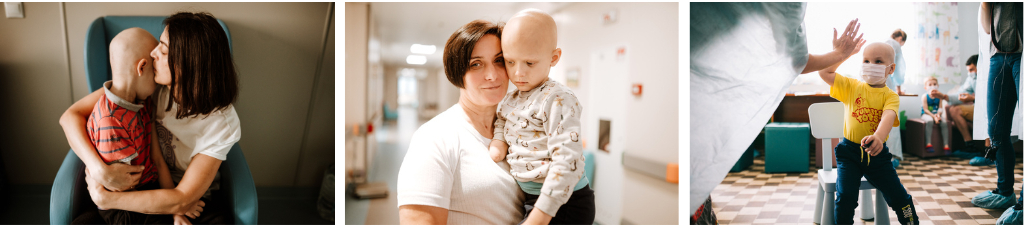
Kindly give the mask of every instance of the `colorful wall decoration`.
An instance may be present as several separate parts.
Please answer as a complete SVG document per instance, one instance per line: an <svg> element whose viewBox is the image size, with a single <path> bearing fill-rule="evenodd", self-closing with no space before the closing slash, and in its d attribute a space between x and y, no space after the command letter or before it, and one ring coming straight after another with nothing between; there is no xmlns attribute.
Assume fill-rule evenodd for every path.
<svg viewBox="0 0 1024 227"><path fill-rule="evenodd" d="M903 48L916 48L920 50L920 56L905 56L909 68L917 66L917 70L908 70L905 81L909 84L921 84L925 77L936 77L941 84L958 83L964 79L960 69L962 62L959 58L958 16L957 3L940 3L930 2L928 3L913 3L917 14L917 33L907 34L911 38Z"/></svg>

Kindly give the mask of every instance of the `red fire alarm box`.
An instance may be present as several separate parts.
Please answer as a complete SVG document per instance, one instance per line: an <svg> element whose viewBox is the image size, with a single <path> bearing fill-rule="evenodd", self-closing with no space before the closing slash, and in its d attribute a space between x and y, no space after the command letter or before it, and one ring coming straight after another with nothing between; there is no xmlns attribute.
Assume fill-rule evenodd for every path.
<svg viewBox="0 0 1024 227"><path fill-rule="evenodd" d="M632 85L632 94L636 96L638 96L642 95L642 84L637 83Z"/></svg>

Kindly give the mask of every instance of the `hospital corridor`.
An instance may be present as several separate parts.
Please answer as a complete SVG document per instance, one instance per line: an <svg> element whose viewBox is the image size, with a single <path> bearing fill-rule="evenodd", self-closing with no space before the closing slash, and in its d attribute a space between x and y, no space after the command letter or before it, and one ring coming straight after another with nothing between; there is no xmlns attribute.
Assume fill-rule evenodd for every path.
<svg viewBox="0 0 1024 227"><path fill-rule="evenodd" d="M515 224L534 216L553 190L540 187L544 195L528 194L528 182L515 180L517 155L546 153L550 155L535 162L553 173L536 178L545 185L569 181L575 188L565 188L567 199L552 224L566 212L581 212L580 224L627 225L680 225L680 194L679 73L679 3L345 3L345 48L344 127L345 225L391 225L417 223L399 209L443 209L446 214L439 224ZM489 156L490 132L468 126L478 105L493 110L506 93L550 97L553 101L543 108L565 108L558 118L549 110L535 112L532 119L547 125L509 140L507 155ZM504 43L522 12L553 20L552 40L560 52L546 73L528 75L544 81L537 89L521 91L526 85L514 82L523 73L511 71L517 53ZM544 137L546 141L562 140L540 148L524 140ZM499 28L473 37L477 27ZM497 113L484 118L487 131ZM548 95L550 89L562 89L557 97ZM423 196L433 189L441 193L435 197ZM524 59L522 65L537 63L532 59ZM519 125L504 128L518 133ZM529 146L531 152L516 153ZM560 157L572 157L563 163Z"/></svg>

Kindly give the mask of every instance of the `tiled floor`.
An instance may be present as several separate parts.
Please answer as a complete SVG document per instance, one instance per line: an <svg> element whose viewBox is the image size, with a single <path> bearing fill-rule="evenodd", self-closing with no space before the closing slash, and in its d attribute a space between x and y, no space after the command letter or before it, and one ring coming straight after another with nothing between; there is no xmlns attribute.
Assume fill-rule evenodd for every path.
<svg viewBox="0 0 1024 227"><path fill-rule="evenodd" d="M720 224L802 224L811 225L815 207L817 182L816 168L810 167L808 173L795 173L765 174L763 156L755 159L754 164L742 172L731 173L712 191L713 208ZM995 224L996 220L1005 209L992 210L975 207L970 201L972 197L983 191L994 189L996 182L996 169L992 166L970 166L967 160L954 157L945 157L922 159L912 155L908 155L897 171L902 183L912 196L922 225L928 224L961 225ZM1015 170L1015 190L1021 190L1023 160L1018 158ZM854 217L855 224L873 224L873 221L862 221L859 208ZM898 224L895 212L888 210L891 224ZM810 162L814 163L813 156Z"/></svg>

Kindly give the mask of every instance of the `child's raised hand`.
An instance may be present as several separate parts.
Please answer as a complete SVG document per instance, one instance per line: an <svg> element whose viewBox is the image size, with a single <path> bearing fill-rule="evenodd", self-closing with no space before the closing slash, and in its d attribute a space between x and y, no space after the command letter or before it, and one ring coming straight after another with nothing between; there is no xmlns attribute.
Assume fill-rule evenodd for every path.
<svg viewBox="0 0 1024 227"><path fill-rule="evenodd" d="M862 39L863 33L860 34L860 36L855 37L859 31L860 24L858 23L859 19L854 19L849 23L841 37L838 33L836 29L834 29L833 45L835 50L839 51L848 57L858 52L866 41Z"/></svg>

